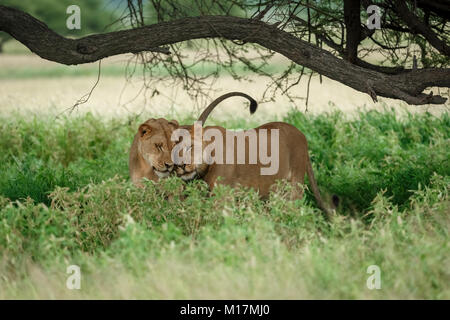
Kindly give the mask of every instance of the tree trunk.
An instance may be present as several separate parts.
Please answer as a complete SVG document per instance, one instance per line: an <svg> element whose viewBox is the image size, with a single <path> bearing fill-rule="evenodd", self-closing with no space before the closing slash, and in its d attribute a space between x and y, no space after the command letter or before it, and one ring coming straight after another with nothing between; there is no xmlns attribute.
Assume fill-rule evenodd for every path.
<svg viewBox="0 0 450 320"><path fill-rule="evenodd" d="M0 39L0 53L1 55L4 51L4 43L8 40L1 38Z"/></svg>
<svg viewBox="0 0 450 320"><path fill-rule="evenodd" d="M347 60L352 63L356 63L357 57L358 46L360 42L361 36L360 8L360 0L344 0L344 20L346 27L346 54Z"/></svg>

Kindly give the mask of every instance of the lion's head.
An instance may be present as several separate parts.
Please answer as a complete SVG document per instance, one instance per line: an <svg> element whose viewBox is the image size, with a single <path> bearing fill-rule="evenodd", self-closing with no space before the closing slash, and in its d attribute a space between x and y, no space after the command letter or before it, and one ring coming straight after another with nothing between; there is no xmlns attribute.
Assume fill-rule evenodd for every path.
<svg viewBox="0 0 450 320"><path fill-rule="evenodd" d="M179 129L184 129L188 131L190 139L187 141L183 141L184 137L182 137L175 143L179 145L179 150L173 150L173 154L172 157L177 157L179 162L175 167L175 171L178 177L179 177L186 181L189 181L202 176L207 170L209 164L204 162L203 156L203 152L206 146L215 142L213 141L206 141L194 135L194 126L183 126ZM200 152L201 156L200 163L195 161L195 149L194 145L201 146ZM189 161L186 161L186 155L190 154ZM200 127L199 129L202 135L204 129Z"/></svg>
<svg viewBox="0 0 450 320"><path fill-rule="evenodd" d="M139 153L142 157L154 171L159 178L167 177L174 168L174 164L171 158L171 151L174 145L170 138L172 133L179 125L176 120L167 121L166 119L161 118L159 119L148 119L145 123L141 124L138 130L138 143L137 145Z"/></svg>

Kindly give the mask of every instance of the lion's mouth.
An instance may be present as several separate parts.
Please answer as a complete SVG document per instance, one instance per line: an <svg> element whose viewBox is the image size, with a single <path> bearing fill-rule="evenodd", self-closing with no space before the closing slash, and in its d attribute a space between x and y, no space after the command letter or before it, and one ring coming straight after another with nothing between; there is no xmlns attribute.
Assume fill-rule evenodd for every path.
<svg viewBox="0 0 450 320"><path fill-rule="evenodd" d="M160 178L164 178L170 175L171 171L172 171L173 167L168 169L169 168L163 168L165 169L161 170L153 166L153 169L156 175Z"/></svg>
<svg viewBox="0 0 450 320"><path fill-rule="evenodd" d="M187 181L193 180L198 177L198 174L196 170L193 171L188 173L185 173L180 176L182 180Z"/></svg>
<svg viewBox="0 0 450 320"><path fill-rule="evenodd" d="M187 172L184 167L185 166L177 166L175 170L177 174L177 176L181 178L182 180L187 181L193 180L198 177L198 174L196 169L190 172Z"/></svg>

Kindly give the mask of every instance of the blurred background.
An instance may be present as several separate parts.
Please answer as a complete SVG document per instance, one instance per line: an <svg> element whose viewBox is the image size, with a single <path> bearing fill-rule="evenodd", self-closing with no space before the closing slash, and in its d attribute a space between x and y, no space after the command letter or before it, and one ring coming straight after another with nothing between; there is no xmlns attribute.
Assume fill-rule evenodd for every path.
<svg viewBox="0 0 450 320"><path fill-rule="evenodd" d="M70 111L77 113L91 112L107 117L114 117L145 112L156 116L189 112L195 115L218 95L229 91L242 90L251 95L260 102L260 108L253 119L260 123L284 116L291 107L314 114L336 110L341 110L350 115L356 110L394 108L398 111L422 112L426 111L438 114L448 109L449 104L438 106L409 106L401 101L382 98L375 104L369 96L330 79L313 74L311 78L305 76L287 92L273 90L272 79L253 72L238 62L228 69L216 65L213 59L199 63L208 44L204 40L190 41L180 45L182 58L188 65L191 61L190 72L201 78L202 94L192 93L199 88L174 79L173 75L181 71L168 68L158 62L150 70L141 64L141 57L130 54L116 56L102 60L100 79L88 101L74 109L70 109L78 100L90 92L98 78L99 62L73 66L66 66L41 59L5 33L0 32L0 111L4 114L16 113L57 115ZM129 27L129 20L120 19L126 11L126 1L96 0L59 1L45 0L1 0L0 3L22 9L48 24L55 31L69 37L79 37L95 33L107 32ZM214 112L213 117L222 118L241 114L242 104L237 97L228 100ZM273 54L265 67L275 78L291 65L289 60L278 54ZM67 6L77 4L81 9L81 30L68 30L66 26ZM151 6L146 6L146 22L155 22L154 13ZM257 54L250 49L244 54L250 57ZM219 55L225 56L225 52L219 48ZM263 95L271 90L271 94L263 99ZM233 14L245 14L237 10ZM376 59L378 54L374 53L372 59ZM434 92L446 91L441 88Z"/></svg>

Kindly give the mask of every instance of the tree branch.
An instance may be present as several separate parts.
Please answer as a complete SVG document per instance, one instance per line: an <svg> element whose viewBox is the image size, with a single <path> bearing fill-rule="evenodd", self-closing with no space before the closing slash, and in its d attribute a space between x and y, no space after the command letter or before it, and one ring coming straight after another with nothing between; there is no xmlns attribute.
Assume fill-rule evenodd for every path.
<svg viewBox="0 0 450 320"><path fill-rule="evenodd" d="M394 0L394 6L395 10L398 15L409 27L413 31L419 33L435 48L441 53L449 57L450 57L450 47L442 40L438 38L431 28L420 20L414 13L410 11L406 4L405 0Z"/></svg>
<svg viewBox="0 0 450 320"><path fill-rule="evenodd" d="M404 68L400 66L393 67L387 66L380 66L369 63L361 59L356 57L353 62L354 64L364 68L388 74L398 74L406 71ZM316 37L322 41L329 47L335 50L341 56L345 58L346 56L346 52L343 46L339 45L330 38L325 33L313 26L309 26L310 30L314 33ZM306 26L308 22L298 17L294 16L291 18L301 25ZM365 33L364 31L364 36L369 35L369 32ZM360 41L364 39L360 39Z"/></svg>
<svg viewBox="0 0 450 320"><path fill-rule="evenodd" d="M33 52L45 59L68 65L93 62L106 57L126 53L136 53L192 39L209 38L222 38L230 40L238 40L258 44L270 50L280 53L294 62L362 92L367 92L367 81L370 80L371 94L391 98L400 99L415 104L432 103L441 104L446 100L438 95L427 99L422 99L422 91L426 88L432 86L450 87L450 69L421 69L394 75L389 75L366 69L336 57L327 51L311 44L264 22L229 16L204 16L184 18L129 30L93 35L77 39L69 39L61 36L51 30L42 22L19 10L0 5L0 31L5 31L25 45Z"/></svg>
<svg viewBox="0 0 450 320"><path fill-rule="evenodd" d="M450 5L448 1L449 0L417 0L417 4L420 8L432 11L433 13L438 15L439 16L448 20L450 20Z"/></svg>

